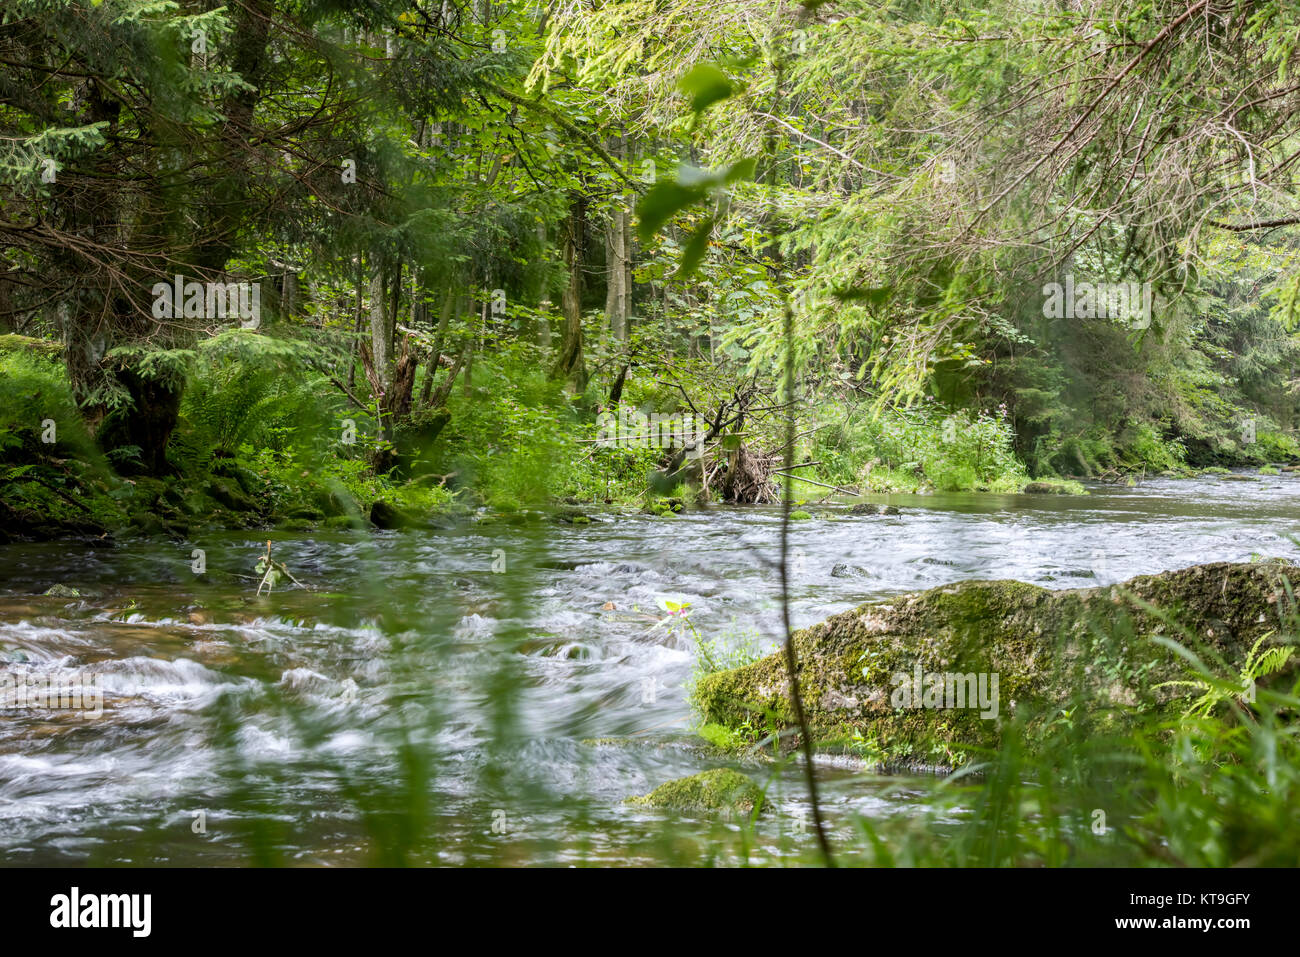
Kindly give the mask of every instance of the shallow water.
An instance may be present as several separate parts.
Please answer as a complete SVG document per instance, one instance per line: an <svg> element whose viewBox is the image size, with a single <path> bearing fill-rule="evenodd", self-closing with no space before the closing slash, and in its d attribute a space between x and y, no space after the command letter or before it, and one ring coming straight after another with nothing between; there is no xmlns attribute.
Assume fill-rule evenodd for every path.
<svg viewBox="0 0 1300 957"><path fill-rule="evenodd" d="M669 518L598 512L592 525L475 521L441 532L204 534L189 543L128 539L109 549L44 543L0 548L0 657L8 674L41 673L99 681L104 695L102 714L40 708L0 711L0 861L7 864L100 863L223 864L490 863L734 863L739 845L757 863L807 855L806 802L797 768L717 758L692 733L686 694L698 651L689 633L662 618L660 597L685 598L698 631L726 646L776 647L779 510L711 508ZM903 509L899 516L849 516L846 506L806 505L818 518L791 524L792 616L800 627L869 599L971 578L1014 578L1054 588L1084 587L1209 561L1300 555L1300 476L1153 481L1133 490L1095 486L1090 496L873 496ZM705 817L681 820L622 804L666 780L726 764L749 771L768 787L779 813L764 818L750 839L737 823ZM841 759L817 766L836 841L857 841L854 814L878 821L920 813L935 778L883 776ZM301 584L258 597L252 569L267 539ZM55 582L79 589L81 599L38 597ZM205 551L206 574L191 570L195 548Z"/></svg>

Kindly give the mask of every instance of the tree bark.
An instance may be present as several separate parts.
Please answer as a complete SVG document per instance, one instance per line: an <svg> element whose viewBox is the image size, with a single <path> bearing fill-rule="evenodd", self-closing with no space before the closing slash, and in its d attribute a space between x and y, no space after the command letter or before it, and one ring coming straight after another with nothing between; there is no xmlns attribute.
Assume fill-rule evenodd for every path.
<svg viewBox="0 0 1300 957"><path fill-rule="evenodd" d="M632 244L630 208L632 197L621 195L615 199L605 231L607 270L606 316L612 335L618 341L626 343L630 336L631 297L632 291ZM620 136L613 152L626 161L626 136Z"/></svg>
<svg viewBox="0 0 1300 957"><path fill-rule="evenodd" d="M580 193L572 196L570 215L568 219L564 247L564 258L568 279L562 298L562 308L565 320L563 339L552 372L553 377L569 379L576 393L585 390L587 378L583 354L583 333L581 319L584 282L586 231L586 197Z"/></svg>

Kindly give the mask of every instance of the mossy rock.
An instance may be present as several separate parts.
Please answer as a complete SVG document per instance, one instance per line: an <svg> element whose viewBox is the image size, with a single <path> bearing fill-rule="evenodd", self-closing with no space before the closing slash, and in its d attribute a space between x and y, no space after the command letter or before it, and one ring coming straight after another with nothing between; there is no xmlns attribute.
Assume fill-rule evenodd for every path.
<svg viewBox="0 0 1300 957"><path fill-rule="evenodd" d="M412 527L417 524L416 518L404 510L383 500L377 500L372 504L369 514L369 521L379 529L388 530L402 529Z"/></svg>
<svg viewBox="0 0 1300 957"><path fill-rule="evenodd" d="M721 768L667 782L646 795L627 799L629 804L679 811L720 811L748 816L757 808L761 813L764 801L761 789L747 776L731 769Z"/></svg>
<svg viewBox="0 0 1300 957"><path fill-rule="evenodd" d="M134 505L149 508L156 506L171 490L164 482L156 478L144 477L138 477L131 481L133 486L131 497Z"/></svg>
<svg viewBox="0 0 1300 957"><path fill-rule="evenodd" d="M880 505L868 503L859 503L851 507L849 511L849 515L896 515L900 514L900 510L897 506L889 505Z"/></svg>
<svg viewBox="0 0 1300 957"><path fill-rule="evenodd" d="M793 521L798 520L811 520L814 516L810 513L802 510L794 510L789 513L789 519Z"/></svg>
<svg viewBox="0 0 1300 957"><path fill-rule="evenodd" d="M225 508L233 512L247 512L256 511L258 506L251 498L247 496L239 486L223 479L214 479L207 483L205 490L210 497Z"/></svg>
<svg viewBox="0 0 1300 957"><path fill-rule="evenodd" d="M1119 586L1054 591L1016 581L968 582L865 604L795 633L802 697L813 742L818 749L853 753L897 767L953 767L965 763L980 749L997 749L1008 732L1023 735L1029 747L1061 710L1080 704L1098 731L1118 729L1140 713L1181 710L1187 699L1158 683L1187 677L1183 660L1150 637L1163 633L1187 643L1163 616L1193 630L1200 641L1237 669L1255 639L1269 631L1281 632L1287 609L1286 587L1300 588L1300 568L1288 562L1261 562L1249 564L1217 563L1135 578ZM705 721L743 734L751 745L772 730L793 731L795 726L784 657L780 652L745 667L711 674L698 681L692 698ZM918 668L926 691L932 675L956 676L956 694L942 706L913 706L898 688L911 687ZM977 689L961 676L983 676L996 708L950 706ZM784 747L797 746L797 733L782 737Z"/></svg>
<svg viewBox="0 0 1300 957"><path fill-rule="evenodd" d="M1046 481L1034 481L1026 484L1022 490L1023 494L1070 494L1070 489L1066 484Z"/></svg>
<svg viewBox="0 0 1300 957"><path fill-rule="evenodd" d="M346 515L336 515L325 519L322 524L326 529L351 529L364 527L364 520Z"/></svg>
<svg viewBox="0 0 1300 957"><path fill-rule="evenodd" d="M308 532L315 529L316 524L308 519L295 518L285 517L276 522L275 527L280 530L284 531L299 532Z"/></svg>
<svg viewBox="0 0 1300 957"><path fill-rule="evenodd" d="M232 459L220 458L211 463L210 470L213 475L233 480L239 488L245 495L254 496L259 494L264 483L253 473Z"/></svg>
<svg viewBox="0 0 1300 957"><path fill-rule="evenodd" d="M152 512L138 512L130 517L130 526L142 534L148 536L161 536L167 533L167 527L160 517Z"/></svg>

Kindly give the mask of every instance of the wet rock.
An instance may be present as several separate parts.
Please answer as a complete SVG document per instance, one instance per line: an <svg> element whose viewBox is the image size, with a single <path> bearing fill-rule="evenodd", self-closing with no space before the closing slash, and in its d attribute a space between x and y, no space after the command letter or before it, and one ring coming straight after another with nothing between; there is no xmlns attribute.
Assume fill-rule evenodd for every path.
<svg viewBox="0 0 1300 957"><path fill-rule="evenodd" d="M1227 474L1223 474L1219 476L1219 481L1254 482L1260 481L1257 476L1232 473Z"/></svg>
<svg viewBox="0 0 1300 957"><path fill-rule="evenodd" d="M862 567L845 563L836 563L831 570L831 576L838 578L871 578L876 577L873 573Z"/></svg>
<svg viewBox="0 0 1300 957"><path fill-rule="evenodd" d="M153 536L165 535L168 530L163 521L155 514L151 512L141 512L132 516L130 520L131 526L144 535Z"/></svg>
<svg viewBox="0 0 1300 957"><path fill-rule="evenodd" d="M361 528L365 527L365 521L360 516L340 515L328 517L323 523L324 527L330 529L346 529Z"/></svg>
<svg viewBox="0 0 1300 957"><path fill-rule="evenodd" d="M628 804L682 811L720 811L749 816L757 808L761 813L764 801L761 789L746 775L730 769L722 768L667 782L646 795L630 798Z"/></svg>
<svg viewBox="0 0 1300 957"><path fill-rule="evenodd" d="M81 598L81 593L78 589L59 583L52 586L45 591L43 595L48 597L65 598Z"/></svg>
<svg viewBox="0 0 1300 957"><path fill-rule="evenodd" d="M379 529L390 530L407 528L416 524L415 518L403 510L382 500L377 500L372 504L369 514L369 521Z"/></svg>
<svg viewBox="0 0 1300 957"><path fill-rule="evenodd" d="M868 503L859 503L850 508L849 514L854 515L896 515L900 514L900 510L897 506L889 505L879 505Z"/></svg>
<svg viewBox="0 0 1300 957"><path fill-rule="evenodd" d="M315 529L315 523L309 520L292 518L284 518L276 522L275 528L283 531L300 532L308 532Z"/></svg>
<svg viewBox="0 0 1300 957"><path fill-rule="evenodd" d="M1182 710L1187 701L1178 689L1158 685L1187 677L1183 659L1148 637L1164 632L1181 641L1180 633L1147 608L1163 609L1236 669L1260 635L1283 630L1288 588L1300 590L1300 566L1277 561L1245 564L1217 563L1135 578L1121 585L1055 591L1015 581L967 582L862 605L795 633L803 699L814 744L821 749L848 751L890 766L958 766L980 748L999 748L1004 733L1024 734L1028 748L1061 708L1077 702L1098 730L1118 729L1134 714ZM770 709L781 729L795 728L783 655L775 654L745 667L711 674L698 681L693 698L705 721L751 737L746 722ZM989 701L971 706L982 674ZM938 678L940 707L924 703ZM922 686L913 700L909 695L919 675ZM790 733L782 742L795 747L798 735Z"/></svg>
<svg viewBox="0 0 1300 957"><path fill-rule="evenodd" d="M1069 494L1070 490L1065 484L1046 481L1034 481L1025 485L1022 491L1025 494Z"/></svg>

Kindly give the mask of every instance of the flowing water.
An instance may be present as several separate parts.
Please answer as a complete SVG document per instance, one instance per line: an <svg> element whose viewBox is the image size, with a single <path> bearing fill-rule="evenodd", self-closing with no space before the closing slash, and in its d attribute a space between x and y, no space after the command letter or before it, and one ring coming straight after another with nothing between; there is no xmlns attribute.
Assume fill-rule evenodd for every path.
<svg viewBox="0 0 1300 957"><path fill-rule="evenodd" d="M699 649L682 622L665 620L659 599L689 600L691 623L719 646L774 650L779 635L778 510L713 508L670 517L597 512L591 525L475 520L446 530L393 533L269 533L275 554L298 579L257 598L253 569L267 536L216 532L185 543L139 538L104 547L44 543L0 548L0 675L57 675L104 692L101 711L31 707L0 710L0 862L7 864L362 864L689 863L703 861L771 861L810 853L806 798L797 766L719 757L694 735L686 694ZM1300 474L1256 479L1153 480L1136 489L1093 487L1089 496L942 495L874 497L902 508L898 516L850 516L845 505L809 506L818 517L791 524L792 615L796 628L873 598L965 579L1014 578L1054 588L1084 587L1209 561L1299 555ZM668 780L725 764L751 773L777 805L754 829L706 815L682 818L622 803ZM918 814L936 778L883 776L843 759L819 759L817 768L835 841L853 842L855 815L881 821ZM80 597L42 597L57 582L79 590ZM204 575L194 573L195 548L203 550Z"/></svg>

